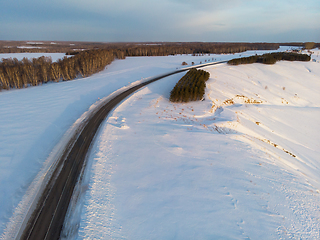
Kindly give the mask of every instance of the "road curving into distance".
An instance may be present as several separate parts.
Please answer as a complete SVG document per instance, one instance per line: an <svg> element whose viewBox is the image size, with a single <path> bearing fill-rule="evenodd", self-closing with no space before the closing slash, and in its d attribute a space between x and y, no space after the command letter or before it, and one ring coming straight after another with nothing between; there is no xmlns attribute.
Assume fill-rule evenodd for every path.
<svg viewBox="0 0 320 240"><path fill-rule="evenodd" d="M38 240L39 239L59 239L62 230L65 217L73 191L85 162L86 156L92 141L100 126L110 112L114 108L127 97L139 89L151 83L174 74L186 71L192 68L198 68L228 62L226 61L218 61L220 62L207 63L181 69L152 78L144 82L130 88L120 93L110 100L91 115L83 126L79 130L80 134L75 134L72 138L66 145L64 150L57 160L56 168L53 172L36 205L34 210L30 215L29 219L25 220L27 223L23 229L19 229L19 233L16 235L18 239Z"/></svg>

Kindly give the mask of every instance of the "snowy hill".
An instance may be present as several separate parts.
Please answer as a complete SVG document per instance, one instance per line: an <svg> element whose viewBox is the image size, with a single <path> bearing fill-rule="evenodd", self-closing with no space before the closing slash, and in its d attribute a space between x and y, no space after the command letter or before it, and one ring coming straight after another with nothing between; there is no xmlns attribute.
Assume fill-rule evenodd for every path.
<svg viewBox="0 0 320 240"><path fill-rule="evenodd" d="M90 77L67 82L49 83L40 86L23 89L4 91L0 92L0 174L0 236L10 239L20 225L41 184L57 153L79 121L85 116L87 111L96 104L100 103L102 99L120 88L130 85L135 82L142 81L146 78L171 71L181 67L181 62L186 61L190 64L193 60L196 64L212 58L223 59L231 59L234 55L191 56L183 55L178 56L156 57L131 57L124 60L116 60L103 71ZM52 57L55 61L65 54L18 53L20 54L1 54L0 58L16 58L20 59L24 57L31 58L43 55ZM255 52L249 52L244 54L255 54Z"/></svg>
<svg viewBox="0 0 320 240"><path fill-rule="evenodd" d="M230 66L225 64L203 68L212 75L208 82L205 101L183 104L173 104L168 101L169 93L180 76L174 76L153 84L135 94L116 109L103 126L92 152L90 177L83 185L87 190L85 194L78 239L293 239L319 239L320 224L319 220L320 180L320 139L319 135L320 107L320 64L312 62L279 62L274 65L257 64L237 66Z"/></svg>
<svg viewBox="0 0 320 240"><path fill-rule="evenodd" d="M319 237L319 158L319 117L320 66L318 62L280 62L271 66L258 64L238 66L219 65L205 68L212 75L208 81L205 101L185 104L173 104L167 101L171 89L184 73L169 77L144 88L122 103L110 116L102 127L91 152L87 174L80 191L86 190L78 208L82 211L80 216L74 216L70 218L71 227L67 231L75 229L71 224L80 220L79 239L87 238L164 239L170 238L183 239L239 239L248 237L254 239ZM0 92L0 109L2 114L0 120L0 205L0 235L5 239L9 238L21 220L48 167L56 145L64 139L64 135L90 106L119 88L141 79L170 71L180 67L182 61L199 63L209 59L223 60L238 56L252 55L255 51L232 55L147 57L138 57L115 61L104 71L88 78L70 82L52 83L37 87ZM312 56L319 61L319 50Z"/></svg>

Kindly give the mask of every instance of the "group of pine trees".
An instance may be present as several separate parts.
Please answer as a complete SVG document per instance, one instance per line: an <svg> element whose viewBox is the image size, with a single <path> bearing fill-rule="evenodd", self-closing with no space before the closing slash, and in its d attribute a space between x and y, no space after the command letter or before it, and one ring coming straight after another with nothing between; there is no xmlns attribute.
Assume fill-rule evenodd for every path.
<svg viewBox="0 0 320 240"><path fill-rule="evenodd" d="M62 80L65 81L74 79L78 77L84 77L89 76L104 69L106 65L111 63L114 59L114 52L107 50L91 50L89 51L83 51L73 56L60 59L56 62L52 62L51 58L45 57L34 58L31 60L24 58L20 61L15 58L3 59L0 63L0 89L21 88L31 86L35 86L52 81L58 82Z"/></svg>
<svg viewBox="0 0 320 240"><path fill-rule="evenodd" d="M232 65L247 64L254 63L273 64L277 62L278 61L284 60L289 61L310 61L311 57L310 56L306 54L302 54L287 52L276 52L274 53L270 53L264 54L260 56L257 55L248 57L239 58L228 61L228 64Z"/></svg>
<svg viewBox="0 0 320 240"><path fill-rule="evenodd" d="M199 100L203 99L205 93L206 83L210 76L209 72L203 71L205 70L198 70L194 68L188 71L178 82L173 89L170 94L170 101L173 102L186 102Z"/></svg>

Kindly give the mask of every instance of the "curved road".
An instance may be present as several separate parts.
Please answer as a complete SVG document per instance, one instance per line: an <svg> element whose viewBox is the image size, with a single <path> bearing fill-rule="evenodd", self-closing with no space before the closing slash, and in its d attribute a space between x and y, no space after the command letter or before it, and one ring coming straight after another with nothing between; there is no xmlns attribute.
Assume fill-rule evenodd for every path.
<svg viewBox="0 0 320 240"><path fill-rule="evenodd" d="M151 83L168 76L188 70L191 68L197 68L226 62L228 61L219 61L221 62L208 63L187 68L182 69L166 74L154 78L131 88L117 95L103 106L94 114L89 118L78 137L75 136L66 146L63 154L59 157L57 166L38 201L37 206L29 218L25 228L20 230L21 234L20 239L59 239L61 231L63 226L64 220L74 188L78 180L79 175L82 169L88 150L95 135L101 123L112 109L128 96L137 90Z"/></svg>

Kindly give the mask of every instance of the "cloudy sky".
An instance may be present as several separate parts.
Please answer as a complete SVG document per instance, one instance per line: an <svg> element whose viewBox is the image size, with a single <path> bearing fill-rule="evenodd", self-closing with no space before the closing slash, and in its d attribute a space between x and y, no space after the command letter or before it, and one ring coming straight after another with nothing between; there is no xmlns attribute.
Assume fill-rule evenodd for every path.
<svg viewBox="0 0 320 240"><path fill-rule="evenodd" d="M219 41L274 42L312 41L320 42L320 0L0 0L0 40L53 40L121 42L132 41L202 41L215 42Z"/></svg>

